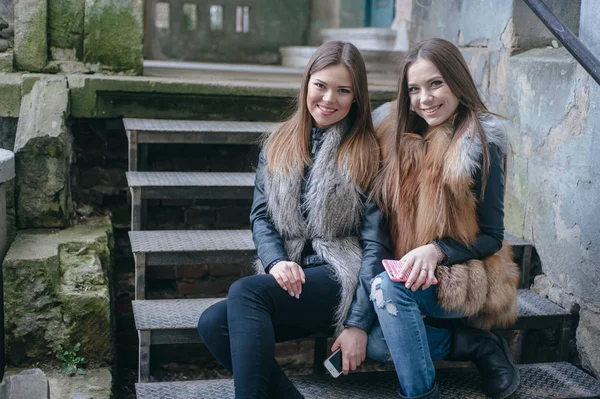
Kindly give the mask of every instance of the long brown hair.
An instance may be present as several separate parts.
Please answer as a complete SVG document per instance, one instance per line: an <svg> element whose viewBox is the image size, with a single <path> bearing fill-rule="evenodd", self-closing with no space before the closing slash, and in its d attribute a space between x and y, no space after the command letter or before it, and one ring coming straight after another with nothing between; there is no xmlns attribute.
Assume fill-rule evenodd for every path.
<svg viewBox="0 0 600 399"><path fill-rule="evenodd" d="M312 125L312 119L306 103L309 80L312 74L332 65L344 65L350 73L355 101L345 119L349 120L350 129L344 138L338 152L338 167L345 167L353 181L365 192L376 177L379 165L379 151L372 120L365 65L362 56L356 47L350 43L338 41L322 44L312 56L305 70L297 101L297 108L293 115L266 138L265 146L266 158L269 171L282 173L287 176L304 174L304 167L312 163L310 152L310 136Z"/></svg>
<svg viewBox="0 0 600 399"><path fill-rule="evenodd" d="M479 118L479 114L489 112L480 97L466 62L457 47L448 41L437 38L421 41L410 49L406 55L401 65L398 86L397 106L395 110L396 116L396 134L390 149L386 149L389 156L385 157L383 169L376 182L376 194L383 208L389 212L395 210L401 199L400 192L401 184L399 151L404 134L409 132L424 135L427 131L430 125L415 112L410 110L410 99L407 78L408 71L414 62L421 58L426 59L433 63L440 72L445 82L460 102L452 119L454 130L453 142L459 139L467 132L473 132L471 144L477 134L481 140L483 152L482 179L482 196L485 189L490 160L487 140Z"/></svg>

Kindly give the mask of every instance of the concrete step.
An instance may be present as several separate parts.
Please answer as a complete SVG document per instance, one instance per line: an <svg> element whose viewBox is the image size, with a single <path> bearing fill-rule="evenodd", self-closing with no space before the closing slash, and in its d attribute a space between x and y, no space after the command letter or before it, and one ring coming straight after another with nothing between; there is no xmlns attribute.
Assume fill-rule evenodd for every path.
<svg viewBox="0 0 600 399"><path fill-rule="evenodd" d="M203 298L197 299L145 300L132 300L135 320L137 330L152 331L151 344L201 342L196 331L198 319L205 309L224 298ZM571 317L569 312L531 291L522 289L518 292L520 304L520 312L518 321L510 329L518 330L523 329L540 329L562 327L562 319Z"/></svg>
<svg viewBox="0 0 600 399"><path fill-rule="evenodd" d="M196 144L227 144L250 145L259 143L261 135L272 130L277 124L270 122L211 121L172 120L150 119L122 118L129 143L129 171L137 171L143 154L139 154L138 145L146 143L173 143Z"/></svg>
<svg viewBox="0 0 600 399"><path fill-rule="evenodd" d="M600 382L567 362L518 365L521 383L518 389L511 398L518 399L543 399L600 398ZM295 385L306 399L361 399L368 398L373 399L397 397L398 381L395 372L368 372L364 373L354 373L334 379L327 375L314 375L291 377ZM138 399L209 399L234 398L233 380L229 379L178 382L138 383L136 389ZM438 369L436 378L440 389L440 397L447 399L484 399L488 397L481 391L481 380L477 371L469 368Z"/></svg>

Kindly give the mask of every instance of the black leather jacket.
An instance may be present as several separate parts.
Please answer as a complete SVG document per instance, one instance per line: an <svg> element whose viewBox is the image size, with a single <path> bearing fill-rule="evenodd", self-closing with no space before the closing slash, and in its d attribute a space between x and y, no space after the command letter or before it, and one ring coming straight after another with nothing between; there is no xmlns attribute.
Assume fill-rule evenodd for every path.
<svg viewBox="0 0 600 399"><path fill-rule="evenodd" d="M367 203L360 233L360 240L363 246L363 257L358 284L352 304L344 324L348 326L353 326L368 331L376 317L375 312L369 297L370 293L370 282L375 276L384 270L381 261L385 258L391 258L393 253L390 245L387 219L375 203ZM289 260L282 239L269 216L264 190L265 171L267 166L263 151L261 152L256 172L255 185L253 203L250 215L250 220L253 237L258 256L265 267L278 260Z"/></svg>

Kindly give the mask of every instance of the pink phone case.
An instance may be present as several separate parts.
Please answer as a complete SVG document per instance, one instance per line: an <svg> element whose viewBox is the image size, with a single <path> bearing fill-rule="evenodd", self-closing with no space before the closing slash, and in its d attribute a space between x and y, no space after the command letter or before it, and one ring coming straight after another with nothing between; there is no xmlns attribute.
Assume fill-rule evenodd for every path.
<svg viewBox="0 0 600 399"><path fill-rule="evenodd" d="M382 261L383 265L389 276L392 281L399 282L406 282L409 276L411 271L410 269L402 276L400 273L402 266L402 262L398 260L392 260L384 259Z"/></svg>
<svg viewBox="0 0 600 399"><path fill-rule="evenodd" d="M389 276L392 281L397 282L406 282L410 274L412 269L407 270L405 274L401 276L401 270L403 263L399 260L392 260L384 259L382 261L383 265ZM438 283L437 279L434 279L433 285Z"/></svg>

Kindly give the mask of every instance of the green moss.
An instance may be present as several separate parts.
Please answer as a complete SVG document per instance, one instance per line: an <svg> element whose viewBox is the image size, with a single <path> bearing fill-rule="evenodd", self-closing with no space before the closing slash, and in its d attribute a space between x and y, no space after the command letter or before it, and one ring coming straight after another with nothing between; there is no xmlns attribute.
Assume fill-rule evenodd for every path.
<svg viewBox="0 0 600 399"><path fill-rule="evenodd" d="M21 102L21 74L11 73L0 73L0 117L18 117L20 112Z"/></svg>
<svg viewBox="0 0 600 399"><path fill-rule="evenodd" d="M108 294L101 296L79 295L72 295L63 297L63 304L61 308L63 313L63 318L67 323L68 346L80 342L82 347L81 354L89 361L95 362L110 363L112 360L112 347L110 313L110 306Z"/></svg>
<svg viewBox="0 0 600 399"><path fill-rule="evenodd" d="M108 279L112 272L110 268L110 251L113 245L110 218L91 218L76 226L68 229L20 232L10 249L4 262L6 318L6 339L8 360L12 364L53 361L55 348L60 344L71 346L78 342L82 343L82 351L88 360L97 363L111 363L113 354L112 347L113 325L112 321Z"/></svg>
<svg viewBox="0 0 600 399"><path fill-rule="evenodd" d="M118 7L114 5L104 6L98 3L93 5L90 9L86 9L86 17L84 51L84 62L110 67L113 71L126 71L133 70L136 74L141 74L142 68L143 25L133 13L134 6L127 7Z"/></svg>
<svg viewBox="0 0 600 399"><path fill-rule="evenodd" d="M3 265L4 279L5 310L7 315L19 313L21 308L28 306L44 307L52 302L51 298L58 292L60 280L60 274L58 256L53 256L36 260L10 259L6 260ZM18 237L12 245L19 245L19 239Z"/></svg>
<svg viewBox="0 0 600 399"><path fill-rule="evenodd" d="M74 49L78 60L82 60L83 54L84 13L85 7L85 0L48 0L48 15L49 13L48 24L49 42L50 46L66 49Z"/></svg>
<svg viewBox="0 0 600 399"><path fill-rule="evenodd" d="M30 71L34 72L43 70L47 62L47 8L44 6L39 9L37 13L31 18L31 22L27 24L27 28L26 32L22 32L24 39L20 42L15 43L15 65L18 70Z"/></svg>

